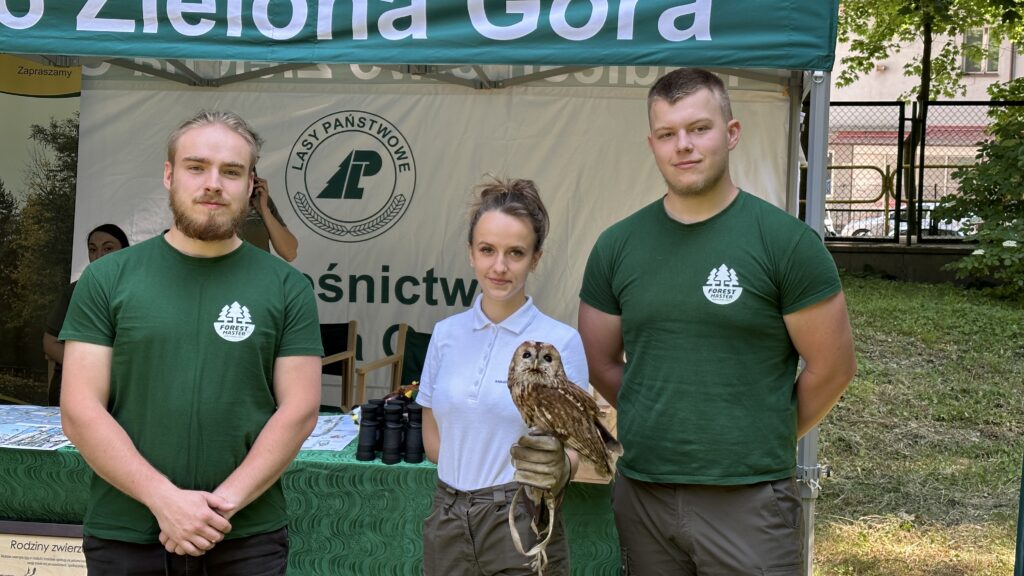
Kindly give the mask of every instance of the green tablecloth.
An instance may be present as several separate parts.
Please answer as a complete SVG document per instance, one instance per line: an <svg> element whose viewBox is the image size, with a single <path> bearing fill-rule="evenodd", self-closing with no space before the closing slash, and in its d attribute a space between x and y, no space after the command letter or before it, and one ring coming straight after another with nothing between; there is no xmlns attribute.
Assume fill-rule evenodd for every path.
<svg viewBox="0 0 1024 576"><path fill-rule="evenodd" d="M383 465L379 461L361 462L354 459L354 443L342 452L302 451L282 478L290 514L290 576L346 576L421 575L421 524L428 513L437 471L430 463ZM84 515L89 480L92 473L76 449L68 448L52 451L0 449L0 520L80 524ZM617 538L610 506L609 485L572 483L563 509L571 550L574 575L587 576L618 574Z"/></svg>

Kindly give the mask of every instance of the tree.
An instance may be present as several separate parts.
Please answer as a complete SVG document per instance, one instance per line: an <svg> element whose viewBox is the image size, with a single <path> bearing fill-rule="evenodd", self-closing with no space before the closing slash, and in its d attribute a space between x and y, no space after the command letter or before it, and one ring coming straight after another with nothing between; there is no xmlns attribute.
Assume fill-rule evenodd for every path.
<svg viewBox="0 0 1024 576"><path fill-rule="evenodd" d="M994 40L1008 39L1017 43L1024 39L1022 20L1024 13L1024 0L842 0L838 25L839 41L849 43L851 53L842 59L835 85L842 87L851 84L864 74L872 70L877 62L899 52L908 45L920 40L923 47L922 54L916 56L905 66L904 75L920 78L920 84L912 91L922 103L934 94L951 98L966 93L962 81L961 59L965 54L965 47L961 40L968 31L986 27ZM982 55L980 46L966 46L966 55L977 58ZM941 42L936 51L937 40Z"/></svg>
<svg viewBox="0 0 1024 576"><path fill-rule="evenodd" d="M934 212L934 217L968 222L966 238L978 242L978 247L973 253L950 265L961 278L967 277L982 281L996 281L996 294L1024 299L1024 170L1024 106L993 107L988 115L993 119L988 131L992 138L979 144L978 163L961 169L953 174L959 184L960 194L946 197ZM1024 78L1004 84L994 85L988 89L993 100L1024 100Z"/></svg>
<svg viewBox="0 0 1024 576"><path fill-rule="evenodd" d="M12 244L17 255L17 263L14 273L14 294L12 300L12 322L41 328L51 305L68 283L73 242L75 193L78 150L79 120L77 112L74 116L60 120L51 119L47 126L32 125L30 138L37 146L26 172L27 197L20 214L19 231Z"/></svg>
<svg viewBox="0 0 1024 576"><path fill-rule="evenodd" d="M11 192L7 190L2 180L0 180L0 364L6 365L14 363L20 352L18 343L22 340L20 327L11 324L14 293L14 280L17 263L17 252L13 244L18 228L18 205Z"/></svg>
<svg viewBox="0 0 1024 576"><path fill-rule="evenodd" d="M928 103L933 93L951 98L964 93L961 65L963 54L980 60L982 46L965 46L960 40L969 31L980 28L987 28L995 46L1004 38L1017 42L1024 38L1024 28L1021 24L1024 13L1024 0L842 0L838 26L839 40L849 43L851 54L840 61L842 69L836 78L836 85L842 87L850 84L873 68L876 62L902 50L904 45L920 40L923 46L922 53L916 56L905 66L904 75L920 77L919 85L913 90L919 105L918 121L911 127L910 154L920 147L922 126L927 126ZM916 223L913 211L914 202L907 202L910 209L909 222ZM908 190L914 191L914 175L906 179ZM943 43L935 50L935 40Z"/></svg>
<svg viewBox="0 0 1024 576"><path fill-rule="evenodd" d="M17 262L16 253L14 243L18 226L18 205L12 193L6 189L4 182L0 179L0 311L8 312L13 293L12 293L14 274ZM2 316L7 317L7 313Z"/></svg>

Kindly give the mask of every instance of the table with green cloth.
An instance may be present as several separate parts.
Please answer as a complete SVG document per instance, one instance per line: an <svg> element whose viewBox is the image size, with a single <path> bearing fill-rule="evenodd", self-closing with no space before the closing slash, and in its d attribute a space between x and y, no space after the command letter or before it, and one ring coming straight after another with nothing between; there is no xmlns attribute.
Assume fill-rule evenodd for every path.
<svg viewBox="0 0 1024 576"><path fill-rule="evenodd" d="M436 480L436 467L430 463L385 465L378 461L362 462L355 459L355 441L341 452L302 451L282 477L290 516L289 576L352 576L418 575L422 573L421 526L428 513ZM80 524L84 516L92 471L73 447L51 451L5 449L0 449L0 520L68 524ZM563 507L575 576L618 575L617 537L610 505L610 485L571 483Z"/></svg>

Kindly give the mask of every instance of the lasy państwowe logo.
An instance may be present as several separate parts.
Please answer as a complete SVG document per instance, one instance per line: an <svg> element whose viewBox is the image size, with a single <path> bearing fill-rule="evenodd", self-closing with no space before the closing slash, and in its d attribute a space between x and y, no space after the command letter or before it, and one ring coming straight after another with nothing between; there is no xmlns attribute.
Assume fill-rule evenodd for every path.
<svg viewBox="0 0 1024 576"><path fill-rule="evenodd" d="M322 237L340 242L360 242L379 236L395 226L406 212L411 202L416 184L415 162L410 145L396 125L379 115L359 110L346 110L327 115L310 124L297 137L289 154L285 180L287 194L296 213L305 225Z"/></svg>

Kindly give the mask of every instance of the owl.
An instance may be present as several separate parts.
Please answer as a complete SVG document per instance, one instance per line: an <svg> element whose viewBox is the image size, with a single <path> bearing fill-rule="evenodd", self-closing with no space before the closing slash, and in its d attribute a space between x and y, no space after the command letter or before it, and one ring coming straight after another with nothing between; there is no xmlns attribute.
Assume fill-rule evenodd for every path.
<svg viewBox="0 0 1024 576"><path fill-rule="evenodd" d="M606 476L612 476L616 458L622 454L622 447L598 419L599 409L593 397L569 380L565 373L558 350L553 345L543 342L525 341L516 350L509 367L508 385L512 399L528 426L541 432L550 433L593 463L596 471Z"/></svg>
<svg viewBox="0 0 1024 576"><path fill-rule="evenodd" d="M621 446L598 420L599 410L594 399L581 388L567 379L558 350L552 344L525 340L516 350L510 363L508 381L511 396L525 422L531 429L554 436L592 462L599 473L609 476L613 473L615 461L622 452ZM540 576L547 564L546 548L554 532L553 528L561 495L557 496L548 491L538 491L529 486L521 486L516 492L508 511L508 522L515 550L529 558L529 567ZM531 527L539 541L529 550L524 549L521 538L516 529L514 515L515 505L520 493L526 491L526 506L531 518Z"/></svg>

